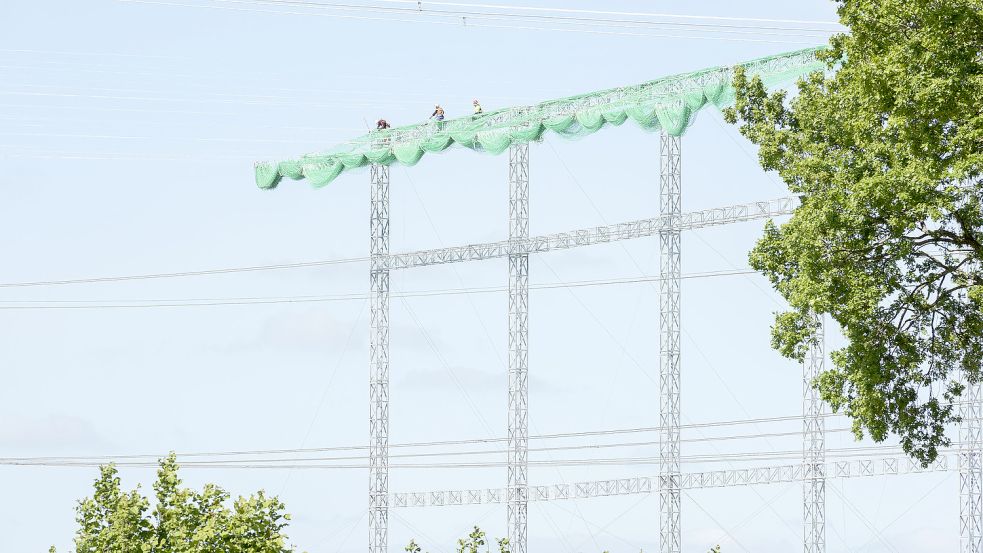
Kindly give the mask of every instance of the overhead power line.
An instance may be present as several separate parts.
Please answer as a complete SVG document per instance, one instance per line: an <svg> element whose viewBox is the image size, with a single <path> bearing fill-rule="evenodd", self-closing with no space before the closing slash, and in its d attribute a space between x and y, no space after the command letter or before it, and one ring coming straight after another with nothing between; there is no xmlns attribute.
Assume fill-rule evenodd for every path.
<svg viewBox="0 0 983 553"><path fill-rule="evenodd" d="M370 261L368 257L347 258L276 264L184 271L167 273L156 273L71 279L36 281L4 283L0 283L0 288L8 288L67 285L142 280L191 277L235 273L267 271L325 266L365 262Z"/></svg>
<svg viewBox="0 0 983 553"><path fill-rule="evenodd" d="M339 101L334 103L312 102L306 102L300 99L271 96L267 97L278 101L270 101L264 98L246 99L231 99L233 96L212 98L200 97L179 97L159 95L155 96L150 96L68 92L53 92L29 90L0 90L0 95L51 98L68 98L75 99L82 98L98 100L160 102L174 102L178 103L239 105L271 107L275 106L284 107L301 107L328 109L336 109L342 107L368 107L380 105L402 105L397 101L372 100L350 101ZM100 89L88 89L97 91Z"/></svg>
<svg viewBox="0 0 983 553"><path fill-rule="evenodd" d="M700 15L645 12L635 12L566 8L561 8L504 4L465 3L440 1L394 0L375 0L380 2L401 4L455 6L462 7L504 9L545 12L626 16L698 20L708 20L773 23L841 25L838 21L806 20L743 17L731 16Z"/></svg>
<svg viewBox="0 0 983 553"><path fill-rule="evenodd" d="M299 462L295 459L265 459L248 461L240 463L227 461L194 461L181 463L182 468L265 469L287 469L344 470L369 468L369 464L341 463L316 464L309 462ZM763 453L759 452L717 453L711 454L682 456L681 460L691 463L698 464L788 460L802 460L801 450L786 450ZM661 460L657 457L622 457L571 459L556 459L540 461L530 460L529 465L550 467L659 465ZM854 448L827 449L827 459L846 459L860 457L882 457L898 455L901 451L900 446L871 446ZM390 468L401 469L488 469L508 466L506 461L483 461L479 462L418 463L390 464ZM76 468L95 467L104 464L97 461L54 461L40 460L14 461L0 460L0 466L72 467ZM126 461L114 463L118 467L141 468L156 468L159 464L154 461ZM958 447L943 448L941 452L959 451ZM329 461L332 459L316 459L314 461Z"/></svg>
<svg viewBox="0 0 983 553"><path fill-rule="evenodd" d="M371 298L367 294L357 293L326 296L313 295L278 297L191 298L176 299L94 300L0 300L0 310L65 309L118 309L196 307L234 305L308 303L316 303L365 300ZM531 284L530 289L540 290L654 282L661 279L656 276L642 276L644 277L600 279L595 280ZM393 292L389 295L394 298L405 298L505 292L509 288L500 286L485 287L453 288ZM683 279L693 279L752 274L757 272L749 269L694 273L683 275Z"/></svg>
<svg viewBox="0 0 983 553"><path fill-rule="evenodd" d="M366 444L341 446L310 448L265 449L200 452L177 452L178 458L197 457L211 457L257 455L274 455L318 453L353 451L362 451L370 449ZM533 441L608 436L644 433L660 433L664 428L658 427L637 427L530 435L529 439ZM715 421L685 424L679 427L684 430L699 430L711 428L752 425L766 423L799 422L803 419L801 414L783 416ZM390 448L398 449L409 448L424 448L495 444L507 442L509 438L501 437L398 443L390 444ZM7 457L0 457L0 460L90 460L94 459L109 460L161 459L166 454L135 454L88 456ZM782 435L798 435L800 432L765 434L761 433L704 437L685 440L690 442L739 439L752 439ZM823 418L843 417L844 415L828 413Z"/></svg>
<svg viewBox="0 0 983 553"><path fill-rule="evenodd" d="M424 97L422 93L394 94L387 90L331 89L307 89L274 87L268 90L278 93L272 93L265 91L257 92L241 92L242 88L237 88L238 92L216 92L192 90L189 94L194 94L196 98L205 97L231 98L253 100L282 100L290 102L297 102L305 99L295 95L277 94L281 92L292 92L322 98L330 94L356 95L363 98L367 96L379 96L391 99L395 103L405 104L408 98L414 96ZM78 87L73 86L70 90L77 91L82 90L87 91L120 93L125 94L153 94L152 100L160 99L160 89L155 90L142 88L110 87ZM47 84L21 84L22 87L47 89L56 88L65 88L65 85ZM515 96L483 95L484 99L511 101L517 101L521 99ZM182 85L194 85L212 90L215 86L207 83L189 82ZM354 105L361 103L377 104L378 102L370 98L363 101L355 101ZM447 96L452 99L470 99L470 95ZM354 104L347 100L345 104L331 104L332 107ZM132 75L128 72L120 72L117 74ZM5 68L1 65L0 70Z"/></svg>
<svg viewBox="0 0 983 553"><path fill-rule="evenodd" d="M627 23L632 28L649 26L657 27L681 28L687 30L710 30L726 33L742 33L774 30L801 33L820 33L825 37L834 31L828 29L750 25L746 23L759 21L745 19L742 24L696 23L695 19L715 20L695 16L688 22L670 21L658 21L653 18L667 19L666 14L649 14L625 12L616 12L557 10L546 8L535 9L530 7L440 2L416 2L412 0L379 0L384 2L408 5L412 7L391 7L333 2L321 2L310 0L211 0L218 3L279 5L350 11L364 11L376 13L392 13L414 15L421 14L431 16L457 18L466 17L497 20L517 19L574 24L591 24L617 27ZM590 14L602 14L619 18L584 17ZM430 6L458 7L468 9L434 9ZM581 15L575 17L559 15L555 13L576 13ZM516 13L508 10L520 9L537 13ZM500 11L491 12L477 10L489 8ZM649 19L638 19L640 15Z"/></svg>
<svg viewBox="0 0 983 553"><path fill-rule="evenodd" d="M163 155L157 156L139 153L113 152L73 152L55 151L5 150L12 147L7 145L0 145L0 159L31 159L64 160L120 161L175 161L205 163L213 163L217 161L230 161L235 160L254 161L256 157L250 156L217 155L213 154L187 155Z"/></svg>
<svg viewBox="0 0 983 553"><path fill-rule="evenodd" d="M179 59L174 56L147 54L112 52L92 52L69 50L71 51L57 51L33 49L24 49L2 48L0 53L33 54L71 56L120 57L129 58L142 58Z"/></svg>
<svg viewBox="0 0 983 553"><path fill-rule="evenodd" d="M230 462L240 463L251 462L347 461L368 459L366 455L269 458L249 458L228 460L229 457L256 456L275 454L296 454L323 453L325 449L311 448L298 448L290 450L273 450L269 453L254 452L246 453L223 452L210 454L204 453L180 454L179 458L210 456L225 460L191 461L195 463L208 464ZM164 454L152 455L63 456L0 457L0 462L11 461L38 462L42 461L59 462L77 462L98 461L104 463L141 459L162 459ZM646 447L659 445L661 442L657 440L630 442L599 443L530 448L529 452L544 452L590 450L631 447ZM398 459L492 455L504 455L509 451L501 449L484 450L445 451L390 454L390 459ZM804 433L800 431L796 431L717 436L683 439L683 443L704 443L709 442L762 439L780 437L799 437ZM852 428L844 427L826 430L827 433L836 433L851 432Z"/></svg>
<svg viewBox="0 0 983 553"><path fill-rule="evenodd" d="M534 22L527 25L504 24L494 25L469 21L463 16L451 21L431 17L408 19L384 15L378 16L370 16L307 10L291 11L280 9L264 9L248 7L208 4L191 4L158 0L117 0L129 3L178 7L235 11L283 15L322 16L333 18L406 23L421 23L484 28L577 33L658 38L718 40L730 41L787 44L814 44L814 41L777 40L769 40L752 38L688 34L684 31L679 31L675 34L670 34L651 32L628 32L613 30L601 30L578 27L537 26ZM236 3L258 6L270 6L270 3L257 0L238 0ZM477 19L490 19L492 15ZM607 28L617 27L617 25L611 24Z"/></svg>
<svg viewBox="0 0 983 553"><path fill-rule="evenodd" d="M101 134L86 134L43 132L18 132L0 131L0 136L9 136L27 138L62 138L108 140L148 140L165 141L178 140L184 142L188 141L199 142L219 142L267 144L272 143L291 144L308 143L316 141L310 138L290 139L256 138L234 137L199 137L175 135L171 136L153 135L123 135Z"/></svg>

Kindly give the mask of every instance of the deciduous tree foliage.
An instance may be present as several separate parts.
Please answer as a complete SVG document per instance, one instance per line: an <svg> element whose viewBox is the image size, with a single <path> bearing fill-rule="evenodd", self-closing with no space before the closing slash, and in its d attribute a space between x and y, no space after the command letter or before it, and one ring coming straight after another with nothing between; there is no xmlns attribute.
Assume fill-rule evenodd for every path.
<svg viewBox="0 0 983 553"><path fill-rule="evenodd" d="M241 496L229 505L230 495L216 485L208 484L200 492L181 487L175 455L161 460L154 488L157 505L151 510L150 501L140 493L139 488L129 492L122 490L117 469L111 465L101 467L101 477L95 481L93 496L79 501L76 511L79 528L75 534L76 553L288 553L295 550L286 545L286 537L283 532L289 520L282 503L276 497L268 497L261 491L247 498Z"/></svg>
<svg viewBox="0 0 983 553"><path fill-rule="evenodd" d="M484 553L491 553L490 545L486 538L486 533L477 526L474 526L473 530L464 538L458 540L456 549L457 553L482 553L482 547L484 547ZM495 541L498 547L498 553L510 553L511 551L508 538L497 538ZM411 539L408 545L403 548L408 553L421 553L421 547L415 541L415 539Z"/></svg>
<svg viewBox="0 0 983 553"><path fill-rule="evenodd" d="M724 116L757 146L763 168L778 171L793 192L801 195L802 203L788 222L780 226L770 223L749 258L752 266L766 274L791 307L776 317L772 345L788 358L802 359L817 323L810 313L829 314L840 326L849 343L832 354L833 366L815 382L824 400L853 418L855 434L882 441L892 432L898 435L905 451L926 464L936 458L940 446L951 444L943 426L958 419L957 403L965 390L958 377L961 370L971 382L980 381L983 352L983 219L981 185L983 142L983 0L839 0L838 12L849 33L835 36L824 57L830 69L801 81L798 95L790 100L782 92L767 94L760 82L738 71L734 78L738 101Z"/></svg>

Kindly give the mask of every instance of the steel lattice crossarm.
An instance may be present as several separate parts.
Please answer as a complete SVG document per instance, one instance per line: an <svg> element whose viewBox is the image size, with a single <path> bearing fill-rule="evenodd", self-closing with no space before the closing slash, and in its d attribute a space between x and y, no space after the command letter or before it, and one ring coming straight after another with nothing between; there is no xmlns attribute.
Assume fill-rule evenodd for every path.
<svg viewBox="0 0 983 553"><path fill-rule="evenodd" d="M759 76L767 87L774 87L825 67L816 54L824 48L818 47L770 56L728 67L715 67L638 84L548 101L531 106L508 107L477 115L373 131L324 153L308 154L297 159L275 162L260 162L255 165L256 184L263 189L275 188L284 176L295 180L306 179L315 187L325 186L343 172L372 164L389 165L397 162L407 166L416 164L425 153L435 153L457 146L498 155L513 145L539 140L547 130L568 139L591 134L606 126L618 126L630 119L647 131L662 131L672 136L681 136L692 123L697 113L707 105L723 108L733 103L732 79L734 67L742 67L751 75Z"/></svg>
<svg viewBox="0 0 983 553"><path fill-rule="evenodd" d="M807 476L807 466L803 464L783 465L687 473L682 474L681 489L716 488L796 482L804 480ZM640 477L546 485L529 487L529 501L543 501L657 493L659 477ZM956 471L955 457L940 455L935 462L925 467L907 457L872 458L829 462L826 466L826 479ZM394 493L390 505L397 508L466 505L503 503L505 499L505 490L501 488Z"/></svg>
<svg viewBox="0 0 983 553"><path fill-rule="evenodd" d="M684 213L678 217L662 216L597 227L588 228L521 239L499 241L394 254L374 260L378 269L402 269L432 265L499 258L517 254L531 254L658 235L661 230L670 229L686 230L773 217L791 214L798 204L798 197L785 197L776 199Z"/></svg>

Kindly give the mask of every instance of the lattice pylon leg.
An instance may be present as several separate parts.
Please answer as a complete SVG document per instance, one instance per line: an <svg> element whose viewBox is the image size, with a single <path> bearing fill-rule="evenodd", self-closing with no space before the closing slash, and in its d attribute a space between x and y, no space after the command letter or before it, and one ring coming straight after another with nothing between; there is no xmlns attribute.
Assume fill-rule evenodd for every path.
<svg viewBox="0 0 983 553"><path fill-rule="evenodd" d="M960 508L960 553L983 553L983 464L980 459L983 454L983 432L981 428L983 421L983 395L980 382L974 383L964 378L966 389L965 396L960 406L960 434L961 448L958 456Z"/></svg>
<svg viewBox="0 0 983 553"><path fill-rule="evenodd" d="M385 263L389 250L389 166L371 165L370 250L370 394L369 424L370 430L369 459L369 553L386 553L388 537L389 478L389 305L390 275Z"/></svg>
<svg viewBox="0 0 983 553"><path fill-rule="evenodd" d="M528 254L509 254L509 302L508 431L507 522L510 545L512 553L527 553L528 479L528 275L529 263ZM509 158L509 240L529 238L529 144L515 144L510 147Z"/></svg>
<svg viewBox="0 0 983 553"><path fill-rule="evenodd" d="M680 138L663 133L661 137L660 156L660 214L670 217L671 224L659 234L661 259L660 280L660 424L663 433L660 450L660 552L665 553L679 553L681 549L681 477L680 454L680 289L681 277L680 254L681 237L678 225L681 212L681 185Z"/></svg>
<svg viewBox="0 0 983 553"><path fill-rule="evenodd" d="M804 553L825 553L826 548L825 531L825 446L823 408L819 393L813 385L813 381L824 371L825 353L824 330L822 318L816 315L815 320L818 325L816 340L810 347L803 363L803 461L805 470L803 483Z"/></svg>

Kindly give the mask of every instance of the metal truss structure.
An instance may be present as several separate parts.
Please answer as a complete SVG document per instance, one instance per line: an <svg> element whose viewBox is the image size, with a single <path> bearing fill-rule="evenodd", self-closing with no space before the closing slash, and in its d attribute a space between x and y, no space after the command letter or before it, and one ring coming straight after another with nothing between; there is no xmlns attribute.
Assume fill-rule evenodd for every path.
<svg viewBox="0 0 983 553"><path fill-rule="evenodd" d="M814 468L804 463L688 473L680 473L679 490L719 488L799 482L807 482ZM531 502L659 493L662 475L655 477L641 477L534 486L529 486L529 498ZM835 479L953 471L956 456L940 455L935 462L925 467L908 457L888 457L847 460L824 463L822 471L829 478ZM473 489L396 493L392 495L392 507L399 508L489 504L504 503L505 492L503 488Z"/></svg>
<svg viewBox="0 0 983 553"><path fill-rule="evenodd" d="M369 553L387 553L389 508L506 503L510 549L515 553L527 553L528 506L530 502L623 495L660 493L660 553L681 552L681 495L683 490L794 482L803 482L804 553L825 553L825 487L827 479L958 470L960 477L960 544L962 553L983 553L983 392L979 383L968 383L968 401L961 402L961 442L955 462L945 455L926 468L906 458L879 458L826 462L823 406L811 383L823 370L825 356L821 321L817 319L819 331L803 365L803 440L802 463L700 472L682 472L680 448L680 325L681 233L686 230L792 214L799 201L792 197L685 213L681 211L680 138L662 135L660 151L660 212L657 217L539 236L529 237L529 144L512 144L509 155L509 238L503 241L393 254L389 252L389 168L380 164L371 166L370 253L370 336ZM658 476L534 486L528 483L529 255L657 235L661 254L660 281L660 451ZM391 270L497 258L508 258L508 312L509 316L507 478L506 488L400 493L389 492L389 295Z"/></svg>
<svg viewBox="0 0 983 553"><path fill-rule="evenodd" d="M370 379L369 398L370 404L369 421L370 433L369 456L369 553L386 553L388 536L389 478L389 307L390 273L384 262L389 253L389 166L373 165L371 169L370 248Z"/></svg>
<svg viewBox="0 0 983 553"><path fill-rule="evenodd" d="M528 501L528 307L529 281L529 253L519 251L508 256L509 279L508 298L509 326L508 388L507 475L507 521L509 542L513 553L526 553ZM510 147L509 158L509 241L520 241L529 237L529 144L515 144Z"/></svg>
<svg viewBox="0 0 983 553"><path fill-rule="evenodd" d="M959 473L960 519L960 553L983 553L983 476L981 458L983 454L983 433L981 429L983 407L980 383L965 379L967 400L960 405L961 424L960 429L960 438L963 448L959 455L958 469Z"/></svg>
<svg viewBox="0 0 983 553"><path fill-rule="evenodd" d="M659 235L664 230L671 228L677 231L724 225L791 214L798 204L796 196L684 213L678 213L672 216L667 215L604 226L584 228L565 232L499 241L394 254L383 262L388 269L403 269L433 265L500 258L516 254L532 254Z"/></svg>
<svg viewBox="0 0 983 553"><path fill-rule="evenodd" d="M660 142L660 212L663 222L659 234L661 264L660 278L660 423L662 430L660 449L660 475L659 484L661 529L660 534L660 552L665 553L681 553L681 529L680 520L681 498L680 431L680 340L681 232L679 222L681 211L681 161L680 138L663 133Z"/></svg>
<svg viewBox="0 0 983 553"><path fill-rule="evenodd" d="M826 477L825 452L825 424L823 414L823 407L818 390L813 386L814 380L824 371L825 355L825 339L823 321L821 317L813 316L817 327L816 334L803 363L803 466L805 470L803 477L803 487L804 553L826 553L825 530L825 481Z"/></svg>

